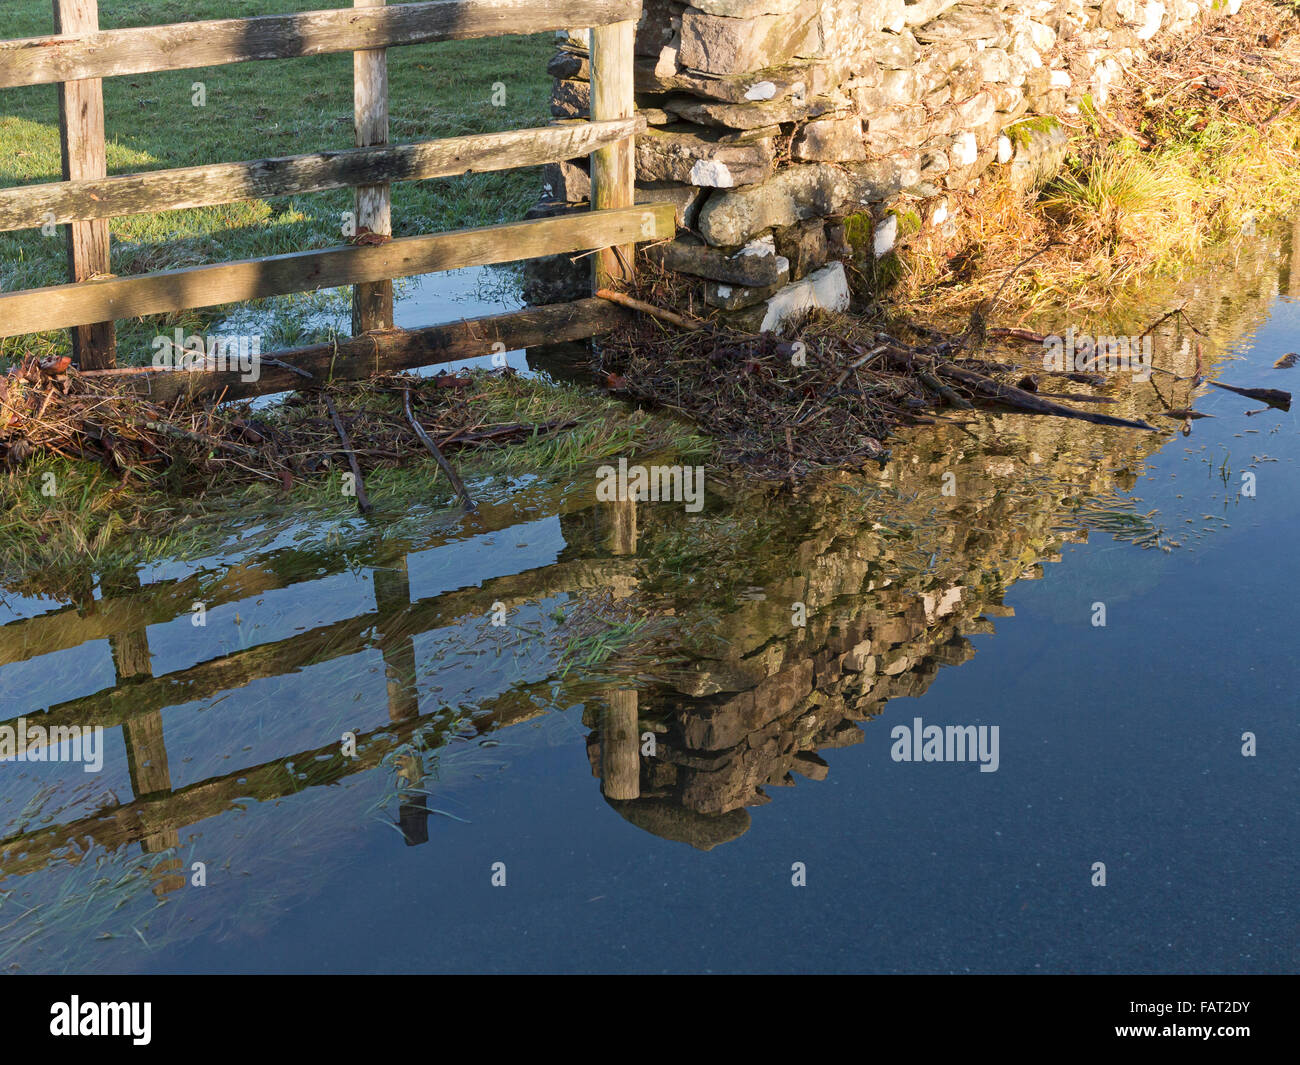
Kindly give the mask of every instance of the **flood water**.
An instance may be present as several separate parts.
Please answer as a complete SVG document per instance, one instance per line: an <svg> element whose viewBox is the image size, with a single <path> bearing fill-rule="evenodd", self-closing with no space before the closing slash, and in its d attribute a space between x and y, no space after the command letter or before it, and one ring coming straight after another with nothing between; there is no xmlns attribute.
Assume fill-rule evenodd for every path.
<svg viewBox="0 0 1300 1065"><path fill-rule="evenodd" d="M1230 393L1155 376L1165 403L1206 413L1185 437L1149 386L1123 376L1108 410L1158 423L1158 434L1010 414L910 432L883 470L833 476L793 494L754 490L709 471L702 513L672 502L598 503L592 472L559 487L538 482L480 485L481 514L423 510L341 522L243 523L212 556L91 575L79 602L43 598L13 575L0 598L0 718L4 725L103 725L102 771L67 761L0 761L0 969L20 972L803 971L1283 972L1300 966L1296 565L1300 508L1296 416ZM1189 292L1188 315L1205 333L1206 368L1228 384L1292 389L1300 371L1272 365L1300 345L1300 285L1288 242L1264 243ZM900 761L895 729L918 722L996 734L996 759ZM1170 324L1155 349L1157 365L1186 376L1195 358Z"/></svg>

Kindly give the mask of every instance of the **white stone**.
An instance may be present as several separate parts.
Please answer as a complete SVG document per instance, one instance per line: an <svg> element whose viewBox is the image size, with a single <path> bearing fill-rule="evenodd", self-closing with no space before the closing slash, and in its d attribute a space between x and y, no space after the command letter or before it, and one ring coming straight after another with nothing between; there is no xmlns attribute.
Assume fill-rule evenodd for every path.
<svg viewBox="0 0 1300 1065"><path fill-rule="evenodd" d="M655 70L656 77L665 78L671 77L679 73L678 48L666 47L662 48L656 63Z"/></svg>
<svg viewBox="0 0 1300 1065"><path fill-rule="evenodd" d="M847 310L850 302L849 286L842 262L834 262L787 286L767 301L765 314L759 331L774 331L791 318L818 308L839 312Z"/></svg>
<svg viewBox="0 0 1300 1065"><path fill-rule="evenodd" d="M949 216L948 208L946 200L941 200L934 210L931 218L932 224L936 227L942 226Z"/></svg>
<svg viewBox="0 0 1300 1065"><path fill-rule="evenodd" d="M689 184L701 187L729 188L735 186L734 178L725 163L713 160L700 159L694 163L689 173Z"/></svg>
<svg viewBox="0 0 1300 1065"><path fill-rule="evenodd" d="M973 133L966 131L955 136L952 142L951 155L953 163L957 166L965 166L972 165L978 157L978 147L976 139Z"/></svg>
<svg viewBox="0 0 1300 1065"><path fill-rule="evenodd" d="M1062 69L1051 70L1050 84L1052 88L1069 88L1072 83L1068 70Z"/></svg>
<svg viewBox="0 0 1300 1065"><path fill-rule="evenodd" d="M751 86L744 95L744 99L748 101L764 101L772 99L776 93L776 87L774 83L770 81L760 81Z"/></svg>
<svg viewBox="0 0 1300 1065"><path fill-rule="evenodd" d="M1096 87L1095 94L1096 100L1099 105L1104 105L1109 97L1110 87L1121 80L1123 69L1117 60L1108 57L1098 64L1094 75Z"/></svg>
<svg viewBox="0 0 1300 1065"><path fill-rule="evenodd" d="M1030 20L1027 25L1028 32L1034 46L1039 52L1050 51L1056 42L1057 35L1055 30L1048 26L1036 21Z"/></svg>
<svg viewBox="0 0 1300 1065"><path fill-rule="evenodd" d="M1139 14L1140 23L1134 33L1140 40L1147 40L1154 36L1159 30L1167 10L1161 0L1147 0L1146 4L1140 9Z"/></svg>
<svg viewBox="0 0 1300 1065"><path fill-rule="evenodd" d="M736 253L736 257L747 255L762 257L776 254L774 235L769 233L754 239L746 244Z"/></svg>
<svg viewBox="0 0 1300 1065"><path fill-rule="evenodd" d="M873 253L876 258L880 258L893 249L897 236L898 224L897 217L891 214L875 228L873 235Z"/></svg>
<svg viewBox="0 0 1300 1065"><path fill-rule="evenodd" d="M1242 0L1228 0L1227 10L1229 15L1236 15L1239 11L1242 4Z"/></svg>
<svg viewBox="0 0 1300 1065"><path fill-rule="evenodd" d="M1013 146L1010 138L1003 134L998 136L997 147L997 162L1000 164L1006 164L1012 158L1013 150Z"/></svg>

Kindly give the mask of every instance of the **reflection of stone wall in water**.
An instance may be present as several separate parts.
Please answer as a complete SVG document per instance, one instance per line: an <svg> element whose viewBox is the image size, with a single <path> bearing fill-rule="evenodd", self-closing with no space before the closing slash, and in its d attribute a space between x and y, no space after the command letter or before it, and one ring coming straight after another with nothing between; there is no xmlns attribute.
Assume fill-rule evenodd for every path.
<svg viewBox="0 0 1300 1065"><path fill-rule="evenodd" d="M1077 115L1085 95L1099 105L1152 40L1188 33L1212 10L1235 14L1241 0L973 0L695 0L646 0L635 43L637 104L650 126L635 144L640 199L674 201L680 226L691 231L660 253L671 268L708 279L705 298L717 307L741 310L760 305L782 287L814 275L822 292L839 291L844 273L828 263L851 253L844 217L867 212L870 244L877 255L892 247L900 222L943 226L951 205L991 167L1006 167L1015 183L1028 188L1060 165L1066 135L1050 117ZM590 93L586 30L562 34L549 70L556 77L551 110L560 118L586 117ZM528 265L529 301L542 304L586 292L585 259L576 270L565 256ZM589 199L590 185L585 159L547 166L538 214L560 212ZM760 254L732 257L755 240Z"/></svg>
<svg viewBox="0 0 1300 1065"><path fill-rule="evenodd" d="M862 723L881 713L889 698L923 695L942 666L963 663L975 652L966 636L993 631L992 618L1008 614L1002 594L1018 580L1039 578L1063 542L1087 536L1060 532L1069 498L1127 488L1169 436L1014 414L980 419L963 432L951 427L920 429L896 445L878 500L852 491L862 478L837 475L802 498L767 507L742 502L733 513L686 522L671 506L639 505L640 553L653 574L656 544L674 525L701 530L693 588L739 588L731 609L677 582L666 590L668 602L685 626L705 609L722 615L705 623L689 669L632 703L636 723L610 732L606 710L589 708L589 757L608 799L629 821L656 834L707 849L743 833L750 822L744 808L769 802L765 788L825 778L830 769L817 752L863 741ZM1289 235L1243 249L1224 285L1193 281L1185 287L1188 314L1211 338L1207 356L1256 327L1279 291L1286 292L1300 272L1287 267L1293 244ZM1118 413L1176 428L1156 415L1163 408L1149 384L1116 389ZM646 730L656 732L656 755L640 758L640 775L628 784L626 758ZM1155 365L1190 373L1194 356L1167 342ZM1162 395L1175 406L1191 405L1191 385L1157 377ZM713 551L713 538L740 528L741 542ZM806 627L792 625L792 603L806 604ZM955 475L956 496L940 494L946 472ZM622 764L616 791L610 787L609 765ZM608 748L613 735L625 749L622 762ZM616 697L626 718L629 694Z"/></svg>

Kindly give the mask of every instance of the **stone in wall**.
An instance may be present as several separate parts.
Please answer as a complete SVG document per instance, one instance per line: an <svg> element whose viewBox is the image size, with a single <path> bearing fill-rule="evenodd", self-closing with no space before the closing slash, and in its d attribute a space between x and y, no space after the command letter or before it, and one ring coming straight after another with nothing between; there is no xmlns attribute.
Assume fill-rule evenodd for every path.
<svg viewBox="0 0 1300 1065"><path fill-rule="evenodd" d="M590 82L557 78L553 89L550 109L553 116L557 118L584 118L588 116L590 105Z"/></svg>
<svg viewBox="0 0 1300 1065"><path fill-rule="evenodd" d="M820 218L777 229L773 233L776 252L789 263L790 279L799 280L825 265L830 257L826 225Z"/></svg>
<svg viewBox="0 0 1300 1065"><path fill-rule="evenodd" d="M686 234L673 241L647 248L647 256L667 269L731 285L755 288L766 288L783 285L791 278L791 263L785 256L778 255L775 241L757 241L738 249L727 251L706 245L696 237Z"/></svg>
<svg viewBox="0 0 1300 1065"><path fill-rule="evenodd" d="M1041 186L1064 159L1065 132L1043 116L1078 114L1085 93L1102 105L1124 75L1124 64L1160 35L1184 33L1197 26L1210 0L883 0L646 0L636 36L635 90L649 129L637 138L638 202L667 197L677 206L678 222L704 242L680 241L675 268L707 279L710 302L734 308L757 299L737 313L763 317L782 297L765 293L776 281L719 265L749 241L772 241L794 284L851 255L842 218L867 211L880 222L874 235L882 236L902 196L928 224L951 230L944 190L971 190L990 168L1002 168L1014 185L1026 190ZM556 79L552 111L573 118L588 111L590 68L585 30L558 34L559 50L547 69ZM582 165L554 164L546 168L542 209L563 209L590 196Z"/></svg>
<svg viewBox="0 0 1300 1065"><path fill-rule="evenodd" d="M800 97L787 97L777 100L748 102L739 104L697 99L691 96L677 95L666 98L663 104L664 109L681 120L706 126L740 130L751 130L802 120L831 105L820 102L813 104Z"/></svg>
<svg viewBox="0 0 1300 1065"><path fill-rule="evenodd" d="M810 164L787 167L760 187L742 189L711 197L701 210L698 226L700 234L711 244L726 246L740 245L764 230L792 225L804 220L838 214L853 200L854 183L844 170L825 164Z"/></svg>
<svg viewBox="0 0 1300 1065"><path fill-rule="evenodd" d="M676 181L707 188L731 188L763 182L772 174L775 161L773 127L747 132L741 135L727 135L696 126L676 125L649 129L636 138L635 152L637 176L646 181Z"/></svg>
<svg viewBox="0 0 1300 1065"><path fill-rule="evenodd" d="M738 18L708 14L696 8L687 8L682 16L682 43L680 58L682 66L691 71L718 75L741 74L780 65L794 56L808 25L817 13L817 0L803 0L787 13Z"/></svg>
<svg viewBox="0 0 1300 1065"><path fill-rule="evenodd" d="M799 97L820 95L836 86L835 71L827 65L820 63L772 68L729 76L713 76L682 70L675 73L657 72L653 64L642 61L634 65L635 86L638 92L644 94L682 92L706 101L713 100L728 103L742 103L780 100L788 96Z"/></svg>
<svg viewBox="0 0 1300 1065"><path fill-rule="evenodd" d="M840 116L812 121L805 123L793 140L791 154L794 159L806 161L824 161L828 162L866 160L866 152L862 120L855 116Z"/></svg>
<svg viewBox="0 0 1300 1065"><path fill-rule="evenodd" d="M707 305L720 309L730 311L740 310L752 307L769 300L785 287L785 282L759 288L739 286L729 283L710 281L705 284L704 300Z"/></svg>

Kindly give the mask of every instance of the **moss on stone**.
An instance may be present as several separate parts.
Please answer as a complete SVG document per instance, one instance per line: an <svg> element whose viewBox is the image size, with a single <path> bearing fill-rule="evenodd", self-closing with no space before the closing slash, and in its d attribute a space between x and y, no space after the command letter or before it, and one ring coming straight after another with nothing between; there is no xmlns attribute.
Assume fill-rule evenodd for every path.
<svg viewBox="0 0 1300 1065"><path fill-rule="evenodd" d="M1054 116L1035 116L1018 121L1004 128L1003 133L1018 147L1027 146L1031 140L1034 134L1048 134L1060 128L1060 121Z"/></svg>
<svg viewBox="0 0 1300 1065"><path fill-rule="evenodd" d="M922 224L921 216L917 211L905 208L893 211L898 221L898 231L896 236L900 239L912 235L920 231Z"/></svg>
<svg viewBox="0 0 1300 1065"><path fill-rule="evenodd" d="M856 260L871 259L874 225L872 217L868 210L846 216L843 223L846 240L852 249Z"/></svg>

